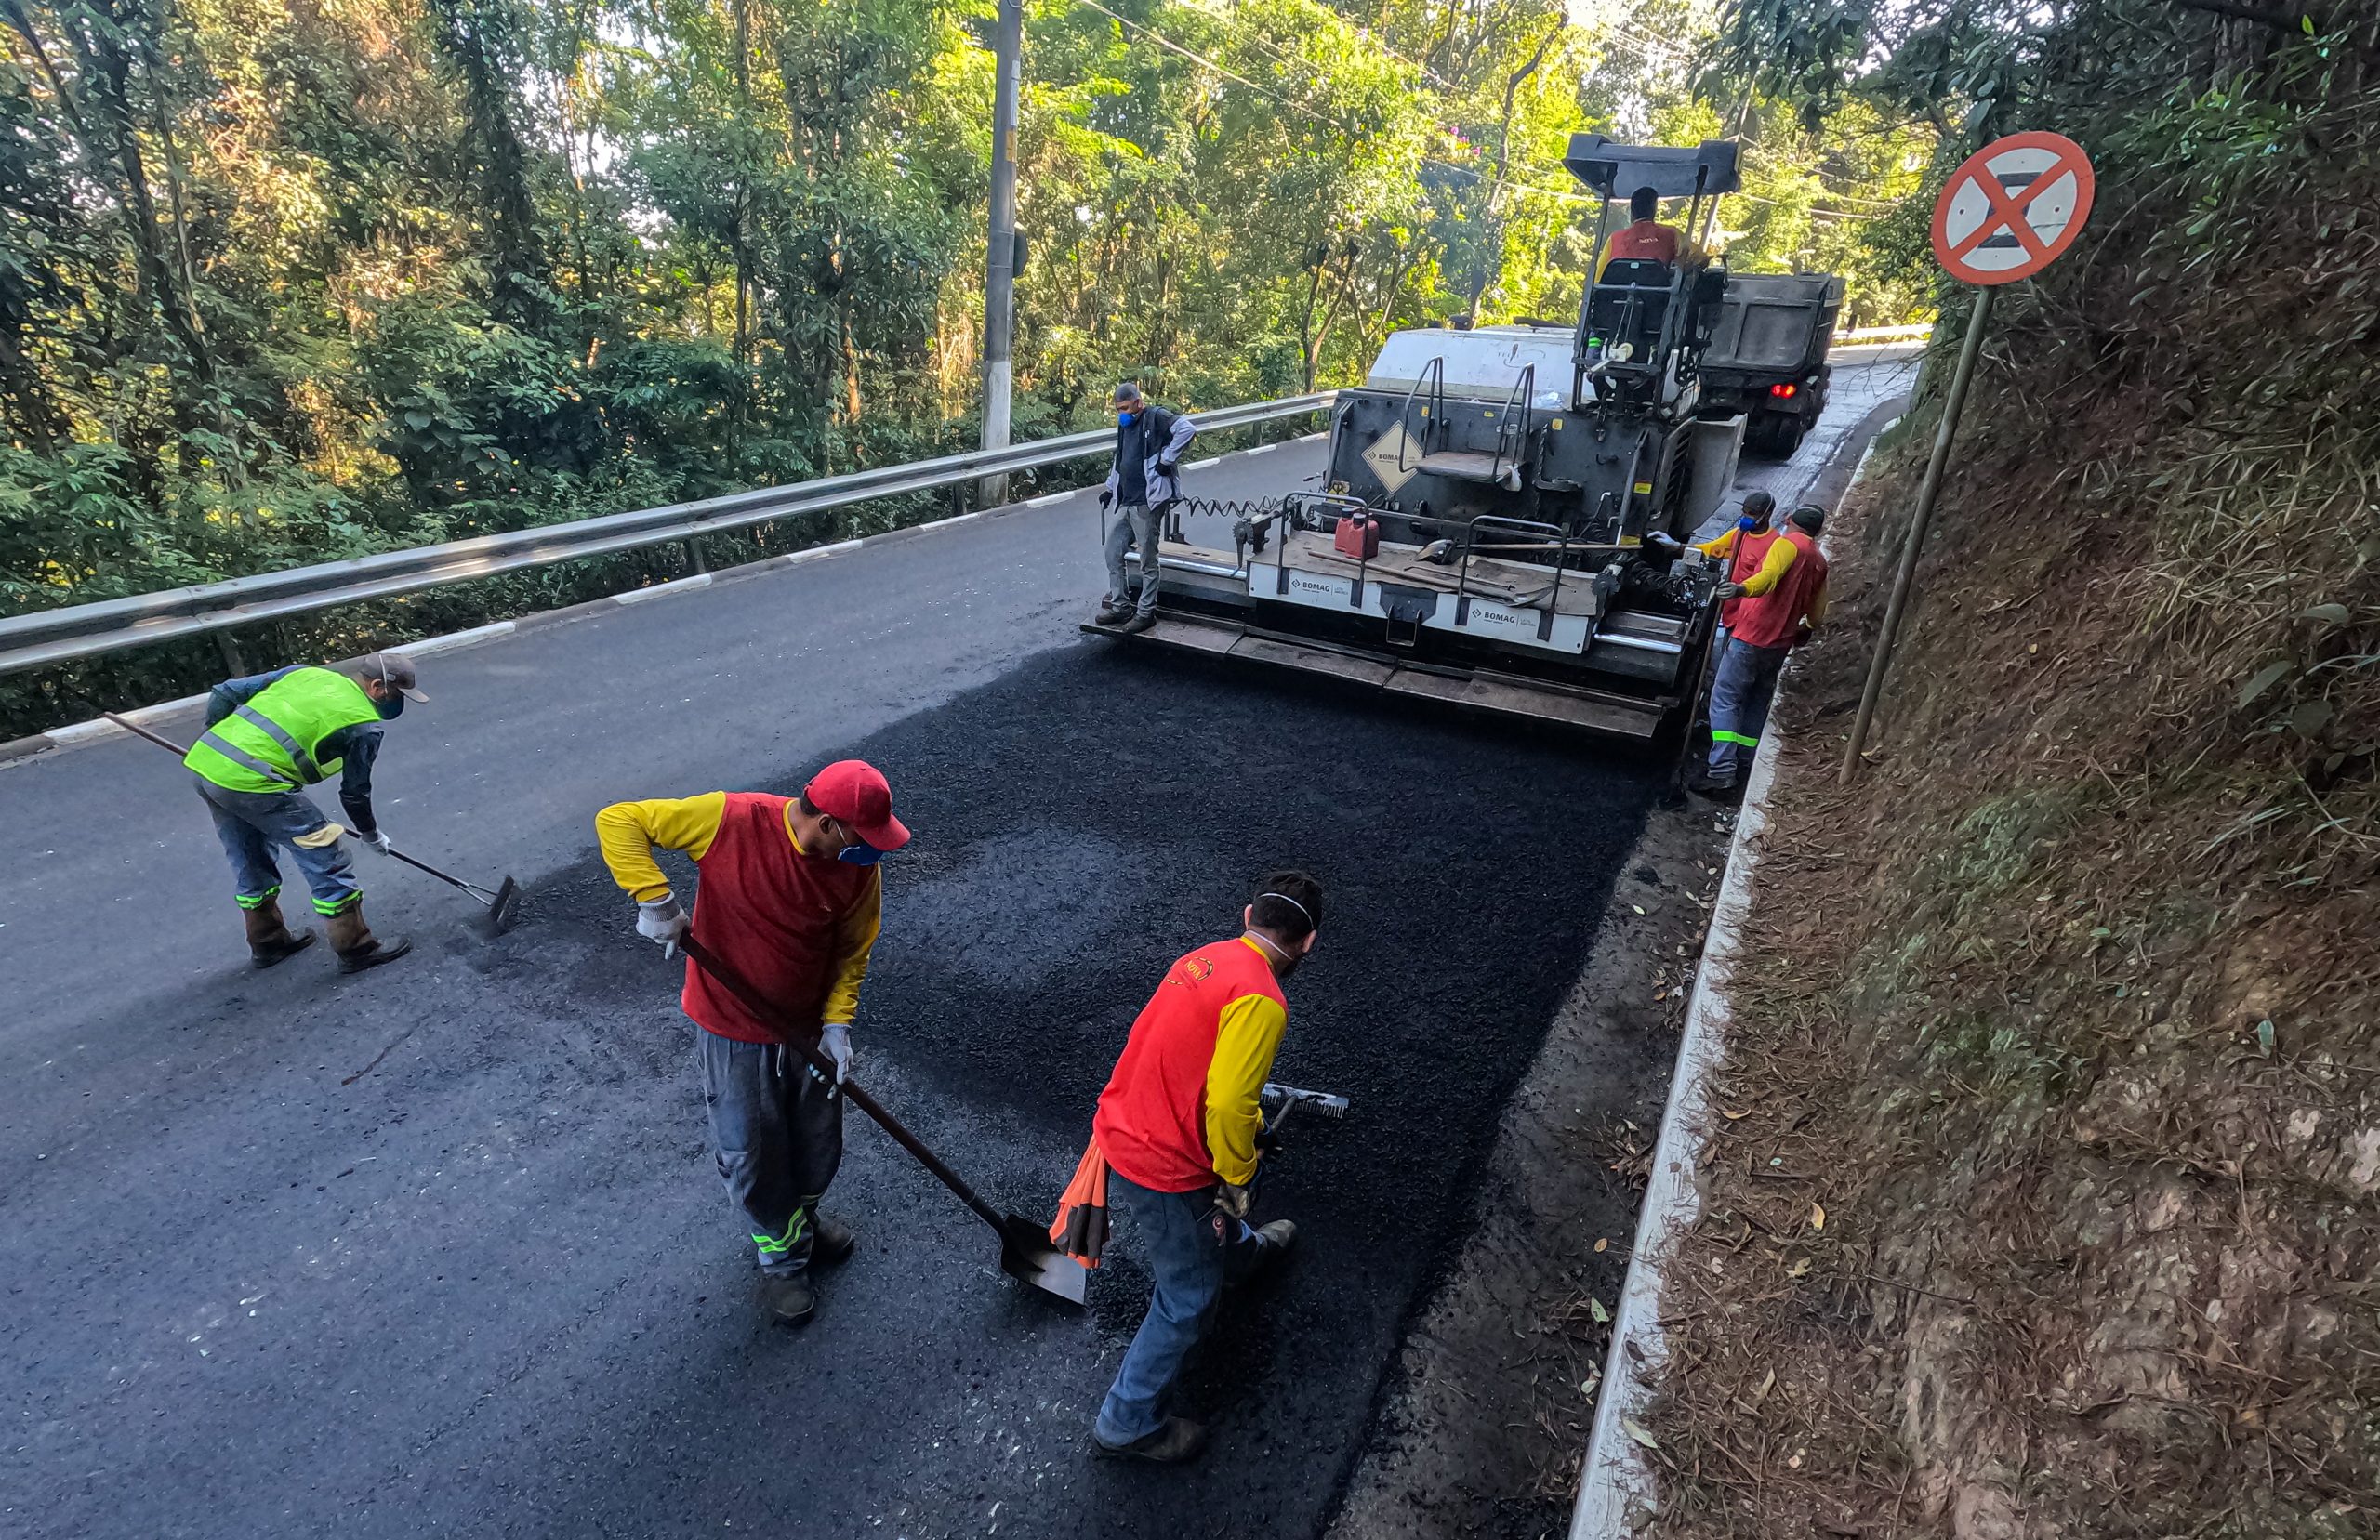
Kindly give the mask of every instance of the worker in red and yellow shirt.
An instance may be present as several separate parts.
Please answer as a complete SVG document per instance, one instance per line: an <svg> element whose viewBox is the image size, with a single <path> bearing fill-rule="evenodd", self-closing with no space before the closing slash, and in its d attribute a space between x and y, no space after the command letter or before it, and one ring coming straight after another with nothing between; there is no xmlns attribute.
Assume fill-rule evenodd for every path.
<svg viewBox="0 0 2380 1540"><path fill-rule="evenodd" d="M1776 682L1791 649L1808 637L1826 617L1828 561L1817 547L1826 512L1813 504L1795 508L1787 528L1764 557L1758 570L1740 582L1724 585L1717 591L1723 598L1740 600L1714 673L1710 704L1711 749L1706 769L1693 788L1708 795L1727 796L1739 789L1739 778L1765 729Z"/></svg>
<svg viewBox="0 0 2380 1540"><path fill-rule="evenodd" d="M782 1324L801 1325L815 1310L809 1266L848 1257L853 1243L851 1229L817 1211L842 1157L842 1099L837 1088L852 1064L850 1029L880 923L880 856L906 845L910 834L892 814L890 788L881 772L861 760L826 766L797 797L731 792L615 804L595 817L599 846L613 876L639 903L636 930L672 955L687 932L779 1010L763 1021L688 958L681 1005L695 1024L698 1060L719 1171L750 1224L769 1311ZM656 847L691 856L702 878L690 921L653 857ZM786 1046L788 1039L813 1043L837 1070L831 1085Z"/></svg>
<svg viewBox="0 0 2380 1540"><path fill-rule="evenodd" d="M1715 538L1693 545L1691 548L1713 559L1727 562L1726 585L1741 585L1760 572L1780 536L1773 526L1774 498L1767 491L1756 489L1744 496L1737 521ZM1722 599L1718 624L1723 632L1731 628L1743 599L1739 595ZM1686 547L1664 532L1655 531L1646 537L1656 546L1674 554Z"/></svg>
<svg viewBox="0 0 2380 1540"><path fill-rule="evenodd" d="M1098 1415L1092 1439L1101 1453L1172 1463L1190 1458L1204 1442L1201 1425L1165 1414L1162 1406L1185 1356L1199 1338L1222 1289L1288 1252L1296 1227L1278 1219L1253 1230L1246 1223L1258 1166L1262 1092L1287 1023L1281 983L1315 948L1322 912L1322 887L1305 873L1283 870L1264 876L1244 912L1240 936L1197 948L1175 962L1136 1020L1094 1117L1092 1140L1110 1168L1109 1195L1125 1199L1144 1237L1155 1286L1150 1306Z"/></svg>

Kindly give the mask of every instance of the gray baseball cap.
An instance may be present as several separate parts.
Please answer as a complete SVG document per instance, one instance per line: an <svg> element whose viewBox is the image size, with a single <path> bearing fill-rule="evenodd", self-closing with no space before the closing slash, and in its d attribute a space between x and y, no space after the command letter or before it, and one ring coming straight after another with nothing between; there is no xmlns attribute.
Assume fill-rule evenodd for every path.
<svg viewBox="0 0 2380 1540"><path fill-rule="evenodd" d="M359 678L365 683L377 679L398 691L408 699L416 703L426 703L430 697L418 688L417 671L413 662L400 653L388 651L367 655L358 662Z"/></svg>

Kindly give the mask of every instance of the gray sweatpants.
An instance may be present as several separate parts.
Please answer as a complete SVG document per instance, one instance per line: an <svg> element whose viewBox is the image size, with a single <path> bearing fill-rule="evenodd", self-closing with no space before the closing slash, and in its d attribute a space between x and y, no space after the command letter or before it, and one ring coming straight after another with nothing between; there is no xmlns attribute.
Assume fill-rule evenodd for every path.
<svg viewBox="0 0 2380 1540"><path fill-rule="evenodd" d="M695 1026L696 1051L718 1168L732 1199L746 1215L761 1268L793 1270L805 1268L812 1253L816 1206L838 1170L842 1152L842 1098L837 1087L812 1070L797 1052L781 1046L737 1042Z"/></svg>
<svg viewBox="0 0 2380 1540"><path fill-rule="evenodd" d="M1108 600L1112 607L1122 609L1131 602L1126 580L1126 551L1136 544L1140 554L1141 583L1137 612L1147 616L1155 612L1159 585L1159 542L1162 528L1157 512L1144 503L1117 504L1106 538L1105 552L1109 580Z"/></svg>

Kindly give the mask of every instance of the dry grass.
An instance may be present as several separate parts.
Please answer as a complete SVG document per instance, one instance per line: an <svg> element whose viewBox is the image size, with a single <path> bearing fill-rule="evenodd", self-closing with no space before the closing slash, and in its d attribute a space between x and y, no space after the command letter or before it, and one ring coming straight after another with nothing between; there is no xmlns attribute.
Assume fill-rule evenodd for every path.
<svg viewBox="0 0 2380 1540"><path fill-rule="evenodd" d="M1872 764L1848 794L1832 774L1867 640L1848 626L1805 659L1747 944L1752 954L1705 1150L1707 1205L1670 1273L1674 1364L1654 1415L1668 1536L1958 1535L1959 1539L2380 1533L2380 414L2373 410L2374 296L2380 296L2380 102L2361 99L2308 118L2324 154L2274 152L2254 191L2144 153L2139 195L2218 215L2186 241L2149 209L2039 296L2011 296L1960 472L1950 483ZM1841 583L1873 623L1871 568L1914 480L1904 444L1838 530Z"/></svg>

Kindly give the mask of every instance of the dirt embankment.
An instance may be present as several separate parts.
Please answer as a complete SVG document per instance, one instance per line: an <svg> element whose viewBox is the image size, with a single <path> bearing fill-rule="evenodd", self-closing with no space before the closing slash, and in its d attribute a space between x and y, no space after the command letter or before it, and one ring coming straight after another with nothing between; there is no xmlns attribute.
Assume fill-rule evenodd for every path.
<svg viewBox="0 0 2380 1540"><path fill-rule="evenodd" d="M2039 288L2006 291L1870 763L1847 791L1834 778L1890 559L1936 419L1921 402L1835 532L1842 620L1789 680L1785 752L1705 1159L1707 1203L1671 1274L1673 1368L1652 1418L1665 1535L2057 1537L2380 1533L2380 533L2374 296L2380 295L2380 99L2246 110L2207 98L2126 140L2096 145L2103 201L2084 246Z"/></svg>

